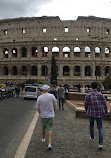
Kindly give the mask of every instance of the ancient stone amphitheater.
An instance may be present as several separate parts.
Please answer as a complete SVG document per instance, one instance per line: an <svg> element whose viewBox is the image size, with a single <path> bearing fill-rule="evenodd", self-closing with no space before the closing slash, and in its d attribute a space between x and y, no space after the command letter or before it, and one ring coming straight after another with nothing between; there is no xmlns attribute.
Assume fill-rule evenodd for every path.
<svg viewBox="0 0 111 158"><path fill-rule="evenodd" d="M24 81L27 79L36 79L44 82L50 77L51 69L51 60L53 55L55 57L58 71L58 76L57 78L58 84L68 84L72 87L78 84L89 85L91 81L96 81L100 83L105 77L107 73L110 73L111 63L111 31L111 19L101 18L92 16L86 17L80 16L75 20L67 20L63 21L58 17L50 17L45 16L41 17L28 17L22 18L8 19L4 19L0 20L0 81L15 81L19 82Z"/></svg>

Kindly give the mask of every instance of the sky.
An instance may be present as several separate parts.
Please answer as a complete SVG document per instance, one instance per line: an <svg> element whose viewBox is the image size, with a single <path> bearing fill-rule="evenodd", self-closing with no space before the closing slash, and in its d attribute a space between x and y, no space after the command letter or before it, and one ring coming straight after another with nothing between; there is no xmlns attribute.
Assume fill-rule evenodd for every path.
<svg viewBox="0 0 111 158"><path fill-rule="evenodd" d="M51 16L59 16L61 20L76 20L78 16L93 16L105 18L110 18L111 20L111 0L0 0L0 19L14 18L23 17L32 17Z"/></svg>

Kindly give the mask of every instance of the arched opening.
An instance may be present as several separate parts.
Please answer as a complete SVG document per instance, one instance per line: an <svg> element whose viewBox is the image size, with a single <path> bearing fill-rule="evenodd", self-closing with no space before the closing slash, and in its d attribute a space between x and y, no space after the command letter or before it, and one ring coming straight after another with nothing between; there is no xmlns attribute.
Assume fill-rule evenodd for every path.
<svg viewBox="0 0 111 158"><path fill-rule="evenodd" d="M74 71L74 76L80 76L81 75L80 72L80 66L75 66Z"/></svg>
<svg viewBox="0 0 111 158"><path fill-rule="evenodd" d="M101 74L101 67L100 66L96 66L95 73L96 78L98 75L100 78Z"/></svg>
<svg viewBox="0 0 111 158"><path fill-rule="evenodd" d="M17 50L18 49L14 48L12 50L12 57L15 58L17 57Z"/></svg>
<svg viewBox="0 0 111 158"><path fill-rule="evenodd" d="M22 75L28 76L27 75L27 70L26 66L22 66Z"/></svg>
<svg viewBox="0 0 111 158"><path fill-rule="evenodd" d="M64 47L63 50L63 57L67 57L65 58L70 57L70 48L68 47Z"/></svg>
<svg viewBox="0 0 111 158"><path fill-rule="evenodd" d="M64 66L63 69L63 76L69 76L70 74L69 66Z"/></svg>
<svg viewBox="0 0 111 158"><path fill-rule="evenodd" d="M95 49L95 57L99 57L100 55L101 50L99 49L101 48L97 47Z"/></svg>
<svg viewBox="0 0 111 158"><path fill-rule="evenodd" d="M37 76L37 67L36 66L32 66L31 69L31 75L33 76Z"/></svg>
<svg viewBox="0 0 111 158"><path fill-rule="evenodd" d="M18 67L14 66L12 68L12 75L17 75L17 68Z"/></svg>
<svg viewBox="0 0 111 158"><path fill-rule="evenodd" d="M9 53L7 48L4 48L3 52L3 56L4 58L8 58L8 53Z"/></svg>
<svg viewBox="0 0 111 158"><path fill-rule="evenodd" d="M3 73L4 75L8 75L9 71L8 73L8 68L9 67L5 66L3 68Z"/></svg>
<svg viewBox="0 0 111 158"><path fill-rule="evenodd" d="M91 66L86 66L85 69L85 76L91 76Z"/></svg>
<svg viewBox="0 0 111 158"><path fill-rule="evenodd" d="M105 53L105 57L109 58L110 49L109 48L105 48L105 52L103 53Z"/></svg>
<svg viewBox="0 0 111 158"><path fill-rule="evenodd" d="M74 56L76 57L80 57L80 48L79 47L75 47L74 50Z"/></svg>
<svg viewBox="0 0 111 158"><path fill-rule="evenodd" d="M38 51L36 47L32 47L32 57L37 57L37 53Z"/></svg>
<svg viewBox="0 0 111 158"><path fill-rule="evenodd" d="M48 55L48 47L42 47L42 57L47 57Z"/></svg>
<svg viewBox="0 0 111 158"><path fill-rule="evenodd" d="M42 70L41 75L46 77L48 74L48 70L47 66L42 66Z"/></svg>
<svg viewBox="0 0 111 158"><path fill-rule="evenodd" d="M85 57L90 57L91 53L90 55L91 51L90 47L85 47Z"/></svg>
<svg viewBox="0 0 111 158"><path fill-rule="evenodd" d="M59 48L57 47L53 47L52 50L52 56L57 57L59 57Z"/></svg>
<svg viewBox="0 0 111 158"><path fill-rule="evenodd" d="M21 50L22 57L27 57L27 49L24 47L22 47Z"/></svg>
<svg viewBox="0 0 111 158"><path fill-rule="evenodd" d="M105 68L105 76L110 73L110 68L111 67L107 66Z"/></svg>

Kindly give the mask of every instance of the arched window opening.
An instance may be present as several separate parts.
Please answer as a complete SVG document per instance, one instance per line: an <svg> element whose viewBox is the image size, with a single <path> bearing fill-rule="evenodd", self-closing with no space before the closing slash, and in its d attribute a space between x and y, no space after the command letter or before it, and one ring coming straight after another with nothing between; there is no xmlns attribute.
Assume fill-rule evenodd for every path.
<svg viewBox="0 0 111 158"><path fill-rule="evenodd" d="M90 55L91 52L90 47L85 47L85 57L90 57L91 53Z"/></svg>
<svg viewBox="0 0 111 158"><path fill-rule="evenodd" d="M69 66L64 66L63 69L63 76L69 76L70 75Z"/></svg>
<svg viewBox="0 0 111 158"><path fill-rule="evenodd" d="M99 57L100 55L101 50L99 49L101 48L97 47L95 49L95 57Z"/></svg>
<svg viewBox="0 0 111 158"><path fill-rule="evenodd" d="M86 66L85 69L85 76L91 76L91 66Z"/></svg>
<svg viewBox="0 0 111 158"><path fill-rule="evenodd" d="M74 56L76 57L80 57L80 48L79 47L75 47L74 50Z"/></svg>
<svg viewBox="0 0 111 158"><path fill-rule="evenodd" d="M57 47L53 47L52 50L52 56L57 57L59 57L59 48Z"/></svg>
<svg viewBox="0 0 111 158"><path fill-rule="evenodd" d="M27 70L26 66L22 66L22 75L28 76L27 75Z"/></svg>
<svg viewBox="0 0 111 158"><path fill-rule="evenodd" d="M15 58L17 57L17 50L18 49L14 48L12 50L12 57Z"/></svg>
<svg viewBox="0 0 111 158"><path fill-rule="evenodd" d="M110 73L110 67L108 66L106 67L105 68L105 76Z"/></svg>
<svg viewBox="0 0 111 158"><path fill-rule="evenodd" d="M67 57L65 58L70 57L70 48L68 47L64 47L63 50L63 57Z"/></svg>
<svg viewBox="0 0 111 158"><path fill-rule="evenodd" d="M109 54L110 52L109 48L105 48L105 57L109 58Z"/></svg>
<svg viewBox="0 0 111 158"><path fill-rule="evenodd" d="M27 57L27 49L24 47L22 47L21 52L22 50L21 54L22 52L22 57Z"/></svg>
<svg viewBox="0 0 111 158"><path fill-rule="evenodd" d="M48 74L48 70L47 66L42 66L42 74L41 75L46 77Z"/></svg>
<svg viewBox="0 0 111 158"><path fill-rule="evenodd" d="M32 47L32 57L37 57L37 53L38 51L36 47Z"/></svg>
<svg viewBox="0 0 111 158"><path fill-rule="evenodd" d="M42 47L42 57L47 57L48 55L48 47Z"/></svg>
<svg viewBox="0 0 111 158"><path fill-rule="evenodd" d="M31 75L33 76L37 76L37 67L36 66L32 66L31 69Z"/></svg>
<svg viewBox="0 0 111 158"><path fill-rule="evenodd" d="M100 78L101 74L101 67L100 66L96 66L95 73L96 78L98 75Z"/></svg>
<svg viewBox="0 0 111 158"><path fill-rule="evenodd" d="M80 76L81 75L80 72L80 66L75 66L74 71L74 76Z"/></svg>
<svg viewBox="0 0 111 158"><path fill-rule="evenodd" d="M12 68L12 75L17 75L17 68L18 67L14 66Z"/></svg>
<svg viewBox="0 0 111 158"><path fill-rule="evenodd" d="M4 58L8 58L8 49L6 47L3 52L3 56Z"/></svg>
<svg viewBox="0 0 111 158"><path fill-rule="evenodd" d="M3 70L3 74L6 75L8 75L9 71L8 73L8 67L6 66L4 66Z"/></svg>

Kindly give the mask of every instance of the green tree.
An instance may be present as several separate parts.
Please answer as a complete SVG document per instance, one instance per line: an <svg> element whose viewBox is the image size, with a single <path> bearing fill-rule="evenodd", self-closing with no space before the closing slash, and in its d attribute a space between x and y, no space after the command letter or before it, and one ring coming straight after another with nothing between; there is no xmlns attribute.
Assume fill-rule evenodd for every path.
<svg viewBox="0 0 111 158"><path fill-rule="evenodd" d="M111 74L107 74L105 78L102 82L103 85L105 89L111 89Z"/></svg>
<svg viewBox="0 0 111 158"><path fill-rule="evenodd" d="M57 83L57 70L56 61L54 57L55 56L52 56L51 67L51 84L52 84L56 85Z"/></svg>

